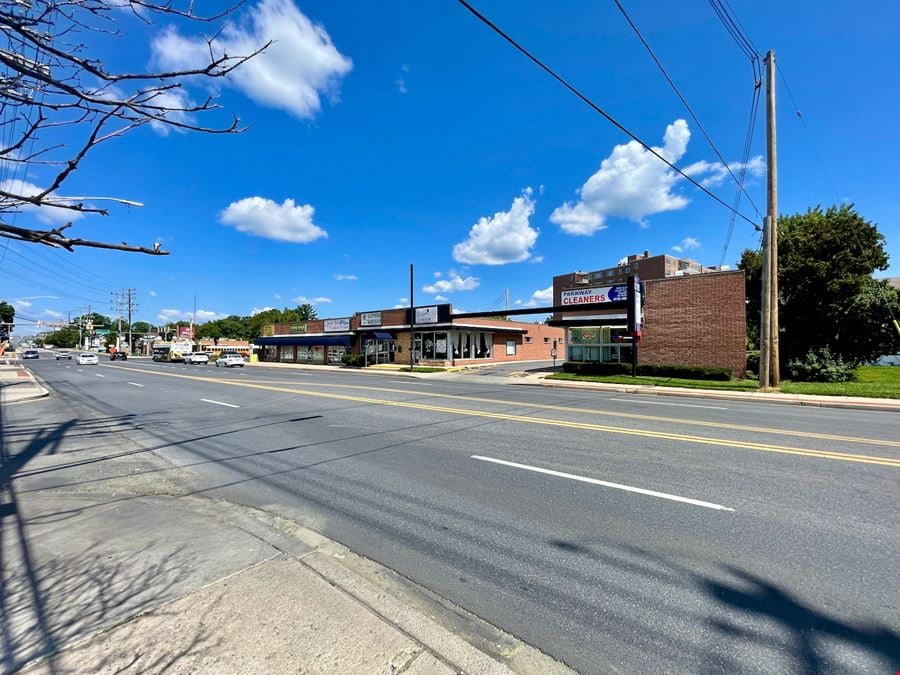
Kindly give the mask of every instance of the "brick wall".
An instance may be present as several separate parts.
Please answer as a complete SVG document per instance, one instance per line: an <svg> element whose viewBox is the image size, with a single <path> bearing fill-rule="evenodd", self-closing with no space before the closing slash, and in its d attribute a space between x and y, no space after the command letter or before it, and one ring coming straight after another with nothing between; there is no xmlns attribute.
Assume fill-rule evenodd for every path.
<svg viewBox="0 0 900 675"><path fill-rule="evenodd" d="M565 351L564 346L565 330L561 328L548 326L543 324L532 324L516 323L517 327L526 328L527 332L523 334L501 333L493 333L492 357L489 361L517 361L544 360L552 358L550 353L555 339L561 358ZM506 355L506 340L514 340L516 344L516 355ZM509 323L501 321L496 323L509 325Z"/></svg>
<svg viewBox="0 0 900 675"><path fill-rule="evenodd" d="M640 363L674 365L696 365L708 367L725 367L731 369L733 376L741 378L745 377L746 361L745 280L743 271L698 274L646 281L643 336L639 350Z"/></svg>

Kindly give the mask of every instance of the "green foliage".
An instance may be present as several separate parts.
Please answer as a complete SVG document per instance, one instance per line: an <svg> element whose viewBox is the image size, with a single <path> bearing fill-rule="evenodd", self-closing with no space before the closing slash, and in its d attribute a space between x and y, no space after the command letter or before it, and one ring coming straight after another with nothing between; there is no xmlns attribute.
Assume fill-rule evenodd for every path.
<svg viewBox="0 0 900 675"><path fill-rule="evenodd" d="M67 329L62 329L49 334L45 338L44 343L54 345L58 348L70 349L78 346L79 342L79 334L77 330Z"/></svg>
<svg viewBox="0 0 900 675"><path fill-rule="evenodd" d="M359 368L363 366L365 362L365 355L357 353L352 353L348 352L343 355L341 360L346 366Z"/></svg>
<svg viewBox="0 0 900 675"><path fill-rule="evenodd" d="M846 363L838 356L833 355L827 347L809 351L802 359L793 359L788 362L788 370L792 380L804 382L846 382L856 380L855 365Z"/></svg>
<svg viewBox="0 0 900 675"><path fill-rule="evenodd" d="M134 334L144 334L155 333L154 327L150 323L143 321L137 321L132 324L131 329Z"/></svg>
<svg viewBox="0 0 900 675"><path fill-rule="evenodd" d="M631 373L631 368L628 364L612 363L606 363L584 362L571 361L563 363L563 372L582 375L614 375L621 374L625 375Z"/></svg>
<svg viewBox="0 0 900 675"><path fill-rule="evenodd" d="M0 323L13 324L15 317L15 310L14 306L4 301L0 301Z"/></svg>
<svg viewBox="0 0 900 675"><path fill-rule="evenodd" d="M694 366L639 364L637 368L637 375L652 377L727 381L731 380L731 370L724 368L710 368ZM563 363L563 371L570 374L607 376L618 375L631 375L632 369L629 364L619 363L570 362Z"/></svg>
<svg viewBox="0 0 900 675"><path fill-rule="evenodd" d="M253 315L245 316L232 315L223 319L211 321L198 326L196 333L197 337L218 338L226 338L252 341L261 335L263 327L268 324L315 320L317 316L315 308L309 304L303 304L295 308L269 309Z"/></svg>
<svg viewBox="0 0 900 675"><path fill-rule="evenodd" d="M790 361L803 361L808 353L827 347L833 356L853 365L872 360L883 354L900 352L900 341L892 325L892 315L900 315L900 289L890 287L885 280L874 280L873 274L888 267L888 257L884 247L885 239L874 224L867 221L848 204L823 210L817 207L805 213L781 217L778 224L779 248L778 264L780 341L780 353L783 367ZM761 264L759 251L744 250L739 267L746 272L748 343L758 347L758 338L761 285Z"/></svg>
<svg viewBox="0 0 900 675"><path fill-rule="evenodd" d="M900 367L882 366L863 366L856 370L856 380L848 382L832 382L828 383L783 381L781 385L781 390L786 393L820 395L831 395L888 398L900 399Z"/></svg>
<svg viewBox="0 0 900 675"><path fill-rule="evenodd" d="M757 377L759 376L760 358L760 350L749 350L746 354L746 362L747 360L746 368L747 372Z"/></svg>

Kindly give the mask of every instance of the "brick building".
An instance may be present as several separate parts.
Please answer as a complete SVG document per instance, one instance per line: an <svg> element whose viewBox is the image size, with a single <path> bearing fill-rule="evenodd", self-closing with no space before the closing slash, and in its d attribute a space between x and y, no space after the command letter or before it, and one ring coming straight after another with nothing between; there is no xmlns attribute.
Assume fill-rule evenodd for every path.
<svg viewBox="0 0 900 675"><path fill-rule="evenodd" d="M387 363L409 364L411 337L410 324L411 310L406 308L359 312L349 317L267 325L256 342L260 349L260 361L320 364L339 364L347 352L366 354L366 365ZM446 366L498 362L551 359L551 349L563 343L564 330L550 325L481 318L462 318L453 314L451 304L415 308L416 362L422 365Z"/></svg>
<svg viewBox="0 0 900 675"><path fill-rule="evenodd" d="M623 301L609 301L610 309L578 310L577 298L603 298L624 297L628 277L639 276L643 287L643 318L638 357L640 364L687 365L729 368L735 377L744 377L746 368L746 334L744 273L720 271L668 255L651 256L645 251L643 255L630 255L617 266L591 272L577 272L553 277L554 307L571 305L572 309L555 313L551 324L566 329L565 356L566 360L631 363L633 340L626 328L626 312Z"/></svg>

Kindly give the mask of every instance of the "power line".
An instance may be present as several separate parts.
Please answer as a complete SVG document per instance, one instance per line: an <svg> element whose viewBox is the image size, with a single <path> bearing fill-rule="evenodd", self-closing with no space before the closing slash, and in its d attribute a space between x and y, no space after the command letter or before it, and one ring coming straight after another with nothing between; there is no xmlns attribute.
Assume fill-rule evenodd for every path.
<svg viewBox="0 0 900 675"><path fill-rule="evenodd" d="M617 128L697 188L730 211L735 211L726 202L684 172L602 109L566 80L521 45L490 20L473 7L465 0L458 0L468 11L488 26L525 56L566 88ZM750 224L755 225L753 220L741 213L736 214Z"/></svg>
<svg viewBox="0 0 900 675"><path fill-rule="evenodd" d="M727 31L744 54L752 63L755 79L761 79L762 75L759 63L759 53L726 0L708 0L710 5Z"/></svg>
<svg viewBox="0 0 900 675"><path fill-rule="evenodd" d="M614 0L616 5L640 41L644 46L661 73L687 110L695 123L725 169L737 185L739 190L745 195L759 219L760 215L759 210L752 198L743 187L743 181L739 181L729 165L694 112L692 108L667 72L663 65L652 49L619 0Z"/></svg>

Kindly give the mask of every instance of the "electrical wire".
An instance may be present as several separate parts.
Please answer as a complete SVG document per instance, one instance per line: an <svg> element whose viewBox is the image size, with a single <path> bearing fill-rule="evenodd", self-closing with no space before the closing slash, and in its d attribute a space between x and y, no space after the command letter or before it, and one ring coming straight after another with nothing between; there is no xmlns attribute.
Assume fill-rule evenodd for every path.
<svg viewBox="0 0 900 675"><path fill-rule="evenodd" d="M739 190L743 192L759 219L760 213L752 198L743 187L743 182L738 179L688 102L672 79L659 59L619 0L614 0L617 7L637 37L643 45L669 85L687 110L693 120L722 165L737 185Z"/></svg>
<svg viewBox="0 0 900 675"><path fill-rule="evenodd" d="M646 143L591 100L584 94L526 49L494 23L465 0L456 0L470 12L530 60L618 129L632 139L678 174L731 212L735 210L719 197L667 159L655 149ZM738 211L737 216L754 226L754 221Z"/></svg>

